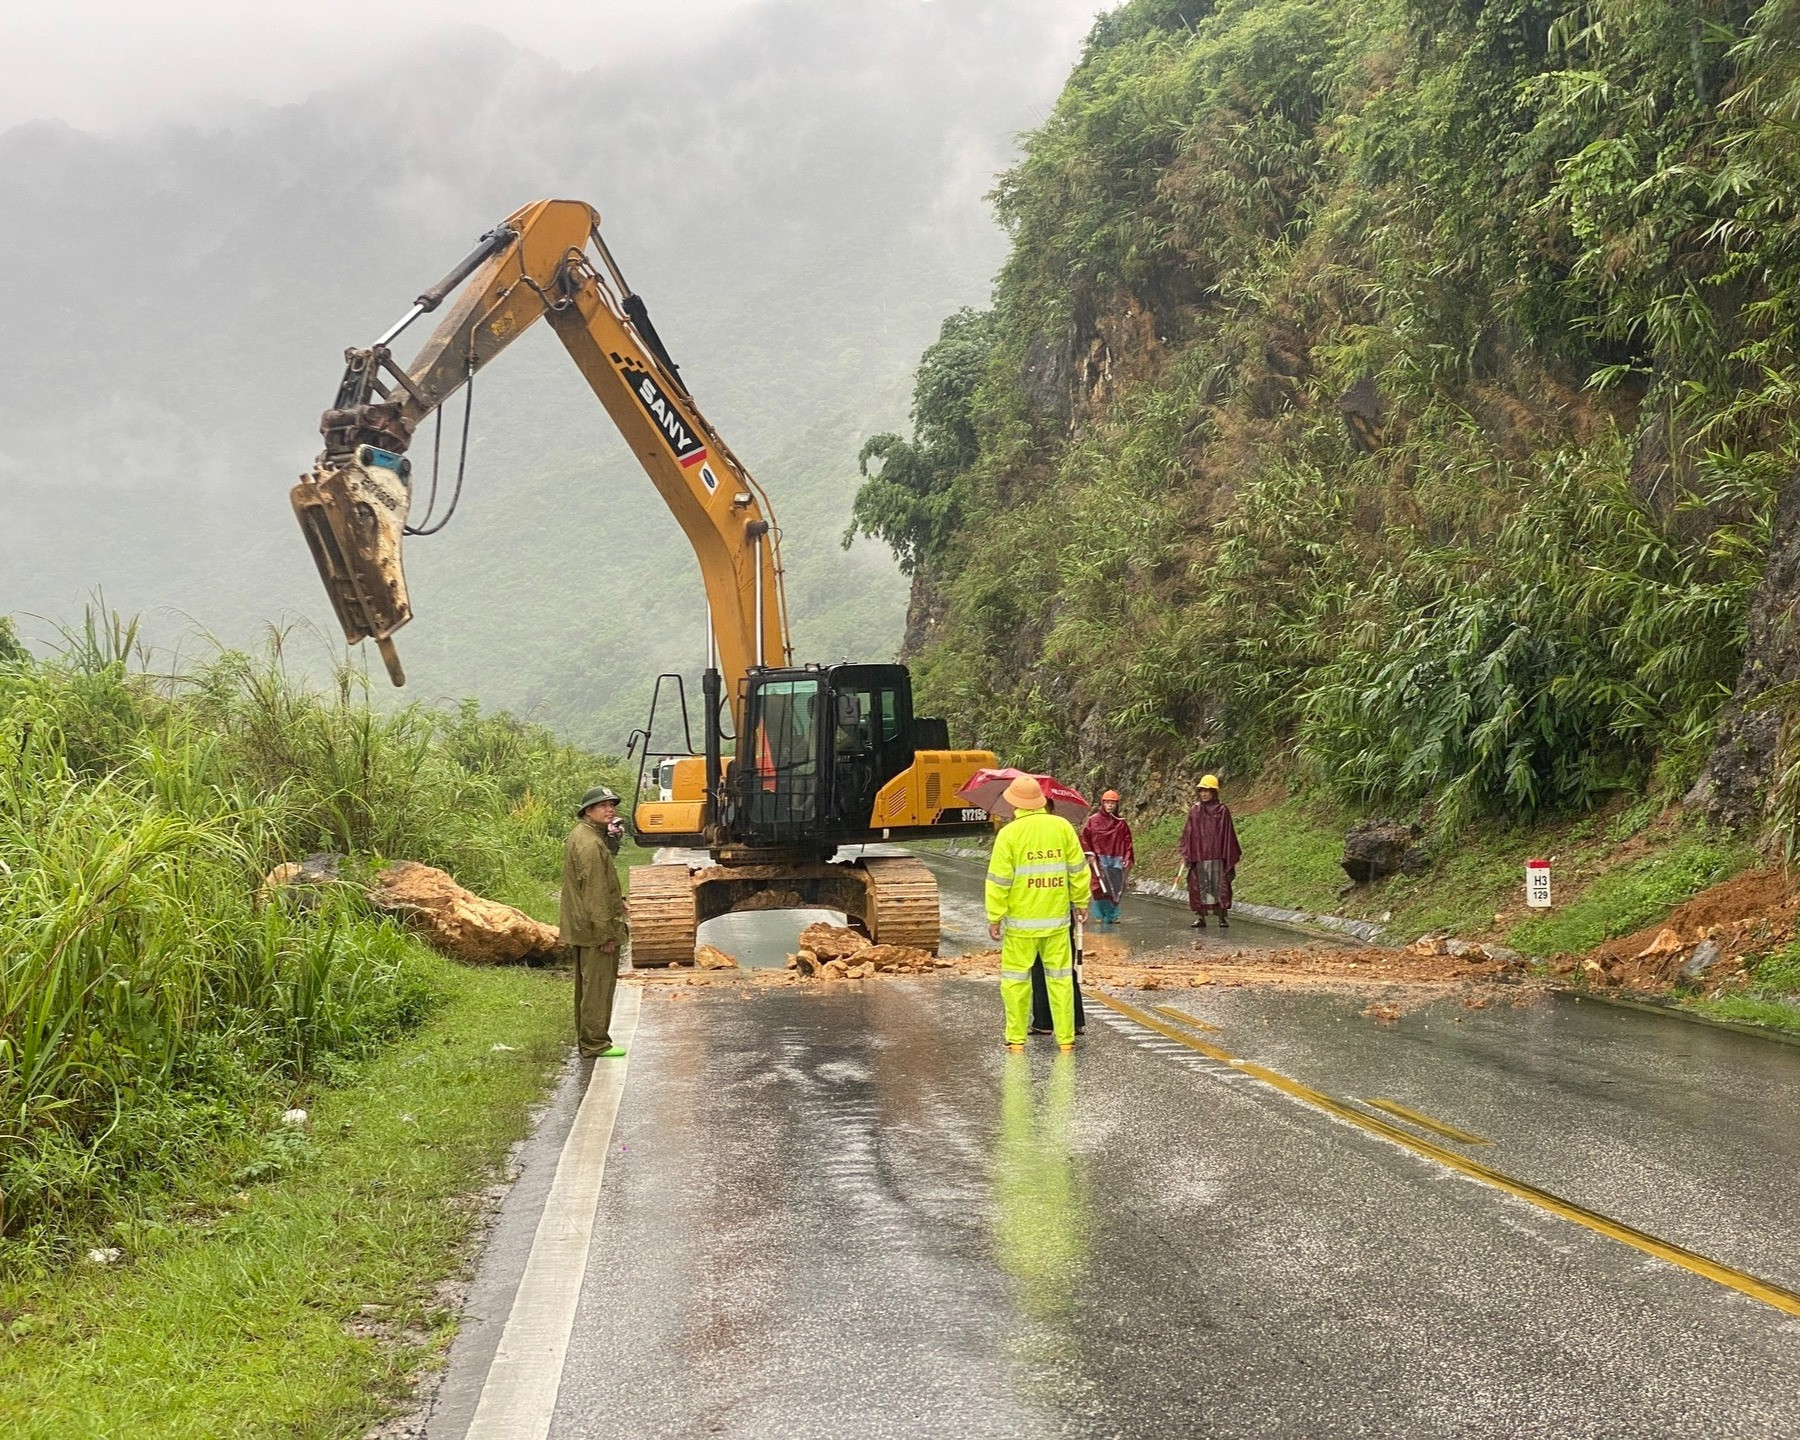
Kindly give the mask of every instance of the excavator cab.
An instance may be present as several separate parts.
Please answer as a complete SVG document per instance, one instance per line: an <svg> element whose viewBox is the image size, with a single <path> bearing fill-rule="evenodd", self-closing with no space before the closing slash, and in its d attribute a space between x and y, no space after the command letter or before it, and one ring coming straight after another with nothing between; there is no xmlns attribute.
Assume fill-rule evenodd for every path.
<svg viewBox="0 0 1800 1440"><path fill-rule="evenodd" d="M886 782L913 762L911 682L906 667L895 665L840 665L752 671L746 682L733 797L739 829L746 840L771 844L806 843L827 836L835 840L866 838L877 793Z"/></svg>
<svg viewBox="0 0 1800 1440"><path fill-rule="evenodd" d="M753 845L819 845L827 850L841 844L896 837L893 833L941 824L935 810L923 815L905 783L922 755L927 762L948 759L945 722L914 717L910 675L905 665L845 665L753 670L744 682L741 730L729 789L730 831Z"/></svg>

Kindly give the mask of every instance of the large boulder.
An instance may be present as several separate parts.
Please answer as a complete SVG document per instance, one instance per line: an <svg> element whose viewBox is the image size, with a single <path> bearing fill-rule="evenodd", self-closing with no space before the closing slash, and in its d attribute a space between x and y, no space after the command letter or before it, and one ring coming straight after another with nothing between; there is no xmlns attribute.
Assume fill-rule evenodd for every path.
<svg viewBox="0 0 1800 1440"><path fill-rule="evenodd" d="M515 908L470 893L441 870L409 860L391 864L376 876L368 898L378 909L403 916L434 949L458 959L481 964L507 963L551 956L561 947L557 928L537 921Z"/></svg>
<svg viewBox="0 0 1800 1440"><path fill-rule="evenodd" d="M1368 884L1401 872L1421 833L1417 826L1401 824L1390 819L1382 818L1362 821L1348 832L1340 864L1352 882L1359 885Z"/></svg>

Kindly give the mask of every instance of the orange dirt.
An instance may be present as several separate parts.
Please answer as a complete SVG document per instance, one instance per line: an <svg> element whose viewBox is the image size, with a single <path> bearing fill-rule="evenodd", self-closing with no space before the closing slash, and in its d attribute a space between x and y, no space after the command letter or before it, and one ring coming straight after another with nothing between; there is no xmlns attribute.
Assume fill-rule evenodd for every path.
<svg viewBox="0 0 1800 1440"><path fill-rule="evenodd" d="M1403 950L1373 948L1347 949L1317 943L1284 950L1169 949L1130 954L1115 936L1089 935L1082 975L1085 985L1160 990L1206 987L1275 986L1376 995L1364 1015L1380 1024L1455 992L1466 1006L1479 1009L1502 997L1517 1005L1533 1003L1543 987L1525 978L1518 962L1491 958L1476 947L1451 956L1442 940L1428 940ZM762 967L711 973L683 967L638 972L643 983L654 986L750 985L761 988L938 974L985 978L998 972L1000 952L994 949L941 958L891 947L875 947L857 933L837 926L809 926L795 964L785 969Z"/></svg>
<svg viewBox="0 0 1800 1440"><path fill-rule="evenodd" d="M1789 877L1776 868L1748 872L1705 890L1672 912L1667 919L1630 935L1609 940L1583 956L1559 956L1554 967L1559 974L1580 978L1595 986L1653 993L1665 992L1684 981L1682 971L1703 943L1710 941L1718 948L1719 959L1694 981L1718 993L1744 977L1743 957L1760 954L1793 939L1800 930L1800 896Z"/></svg>

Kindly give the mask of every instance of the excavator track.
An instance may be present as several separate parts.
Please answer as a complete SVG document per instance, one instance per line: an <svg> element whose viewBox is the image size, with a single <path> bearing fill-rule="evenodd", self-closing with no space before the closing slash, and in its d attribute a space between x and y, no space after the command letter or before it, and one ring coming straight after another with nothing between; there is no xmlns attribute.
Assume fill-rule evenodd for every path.
<svg viewBox="0 0 1800 1440"><path fill-rule="evenodd" d="M939 890L935 875L921 861L908 857L880 857L863 860L862 865L867 875L868 903L864 921L875 944L906 945L937 954L940 938Z"/></svg>
<svg viewBox="0 0 1800 1440"><path fill-rule="evenodd" d="M632 960L635 967L657 967L691 963L695 953L698 927L693 876L686 864L665 864L631 867L628 903Z"/></svg>

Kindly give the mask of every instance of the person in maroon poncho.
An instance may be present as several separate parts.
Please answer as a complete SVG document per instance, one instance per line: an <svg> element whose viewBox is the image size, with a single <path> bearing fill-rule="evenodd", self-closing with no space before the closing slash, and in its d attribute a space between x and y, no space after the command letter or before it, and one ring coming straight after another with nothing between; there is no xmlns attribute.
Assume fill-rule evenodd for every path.
<svg viewBox="0 0 1800 1440"><path fill-rule="evenodd" d="M1205 928L1207 911L1217 910L1221 930L1229 927L1227 915L1232 903L1232 884L1242 852L1229 809L1220 802L1218 777L1208 774L1201 779L1199 801L1190 809L1179 847L1191 908L1197 916L1193 928Z"/></svg>
<svg viewBox="0 0 1800 1440"><path fill-rule="evenodd" d="M1080 831L1080 842L1089 862L1091 874L1091 898L1096 921L1101 927L1117 923L1120 905L1135 858L1131 828L1119 813L1120 799L1118 792L1109 789L1102 795L1100 809L1091 814Z"/></svg>

